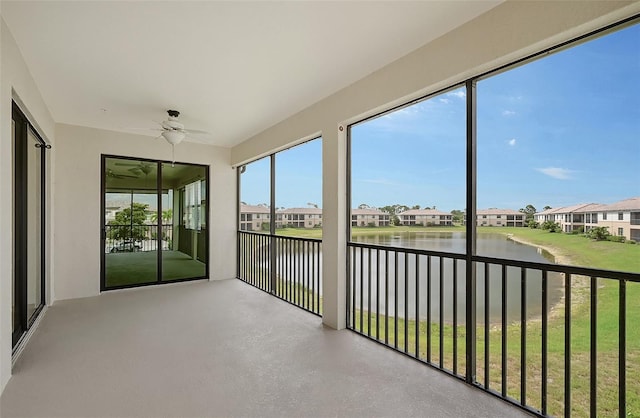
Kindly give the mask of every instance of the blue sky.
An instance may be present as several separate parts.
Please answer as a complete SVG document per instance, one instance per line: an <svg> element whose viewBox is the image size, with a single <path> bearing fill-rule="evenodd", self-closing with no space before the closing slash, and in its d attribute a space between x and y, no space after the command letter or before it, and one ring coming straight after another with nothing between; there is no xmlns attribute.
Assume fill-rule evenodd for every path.
<svg viewBox="0 0 640 418"><path fill-rule="evenodd" d="M478 208L496 207L518 209L532 203L538 210L547 205L554 207L588 202L609 203L640 194L640 25L636 25L479 81L477 86L478 132ZM395 203L436 207L446 211L465 208L465 89L456 89L411 106L352 127L352 205L366 204L378 207ZM321 141L313 141L277 155L277 207L298 207L313 203L321 205ZM243 177L242 200L248 203L269 203L268 160L249 165Z"/></svg>

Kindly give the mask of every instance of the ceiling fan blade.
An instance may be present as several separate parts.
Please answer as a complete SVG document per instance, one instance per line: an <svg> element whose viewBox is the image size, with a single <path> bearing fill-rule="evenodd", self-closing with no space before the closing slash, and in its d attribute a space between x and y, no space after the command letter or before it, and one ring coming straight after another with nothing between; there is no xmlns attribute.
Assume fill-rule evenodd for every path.
<svg viewBox="0 0 640 418"><path fill-rule="evenodd" d="M206 131L200 130L185 129L184 131L186 134L199 135L211 135L211 133Z"/></svg>

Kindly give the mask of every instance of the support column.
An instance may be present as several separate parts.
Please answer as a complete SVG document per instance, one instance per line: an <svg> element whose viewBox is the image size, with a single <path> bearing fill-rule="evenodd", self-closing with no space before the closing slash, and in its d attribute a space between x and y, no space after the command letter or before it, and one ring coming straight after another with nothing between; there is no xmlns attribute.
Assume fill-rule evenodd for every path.
<svg viewBox="0 0 640 418"><path fill-rule="evenodd" d="M322 273L323 323L328 326L335 329L343 329L346 325L346 263L347 239L346 235L347 227L346 221L347 211L346 169L347 165L346 127L341 127L329 124L323 127L322 135L323 201L323 211L322 228L323 232L322 255Z"/></svg>

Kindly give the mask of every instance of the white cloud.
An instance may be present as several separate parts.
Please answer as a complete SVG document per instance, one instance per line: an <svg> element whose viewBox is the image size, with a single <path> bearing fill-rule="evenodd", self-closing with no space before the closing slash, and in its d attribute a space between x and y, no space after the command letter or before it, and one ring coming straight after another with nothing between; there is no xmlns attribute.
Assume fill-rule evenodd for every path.
<svg viewBox="0 0 640 418"><path fill-rule="evenodd" d="M453 96L458 98L463 99L466 97L466 93L464 91L460 90L456 91L450 92L445 95L449 96Z"/></svg>
<svg viewBox="0 0 640 418"><path fill-rule="evenodd" d="M504 110L501 115L507 117L515 115L517 113L514 111L509 110Z"/></svg>
<svg viewBox="0 0 640 418"><path fill-rule="evenodd" d="M449 104L451 101L448 99L444 98L440 98L439 101L445 104Z"/></svg>
<svg viewBox="0 0 640 418"><path fill-rule="evenodd" d="M568 169L555 167L547 167L545 168L537 168L536 170L546 175L556 179L565 180L572 179L572 174L576 171Z"/></svg>
<svg viewBox="0 0 640 418"><path fill-rule="evenodd" d="M509 140L508 143L511 146L515 146L516 144L516 140L517 139L513 138Z"/></svg>

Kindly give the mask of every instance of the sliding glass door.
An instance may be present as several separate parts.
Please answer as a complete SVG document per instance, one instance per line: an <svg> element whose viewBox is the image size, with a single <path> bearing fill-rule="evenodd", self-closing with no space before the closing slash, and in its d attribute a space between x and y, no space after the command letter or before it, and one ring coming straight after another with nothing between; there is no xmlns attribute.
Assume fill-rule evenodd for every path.
<svg viewBox="0 0 640 418"><path fill-rule="evenodd" d="M208 277L208 237L206 230L208 187L206 166L187 164L174 164L148 160L103 155L102 168L103 175L102 282L103 290L203 278Z"/></svg>
<svg viewBox="0 0 640 418"><path fill-rule="evenodd" d="M31 326L44 305L44 262L45 182L45 151L48 147L35 131L18 106L13 102L12 111L12 138L14 149L14 222L13 226L14 248L14 275L12 283L12 318L13 332L12 341L14 348L26 332Z"/></svg>
<svg viewBox="0 0 640 418"><path fill-rule="evenodd" d="M206 273L206 265L208 252L206 223L207 205L207 194L206 167L193 165L162 163L162 176L163 202L163 218L163 243L166 247L162 253L162 281L168 281L193 277L203 277Z"/></svg>

